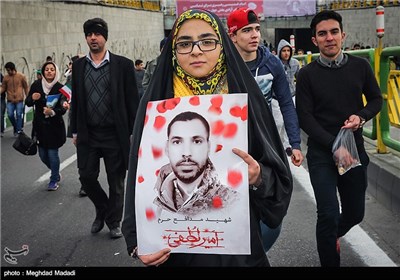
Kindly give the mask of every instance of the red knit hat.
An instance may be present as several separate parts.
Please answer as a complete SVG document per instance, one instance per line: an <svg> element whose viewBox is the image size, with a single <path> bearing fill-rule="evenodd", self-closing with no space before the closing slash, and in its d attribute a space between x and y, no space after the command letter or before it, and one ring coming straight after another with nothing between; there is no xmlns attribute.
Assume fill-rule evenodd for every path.
<svg viewBox="0 0 400 280"><path fill-rule="evenodd" d="M258 17L257 16L254 11L248 8L239 8L235 10L228 16L227 23L227 24L229 31L229 33L232 33L242 28L247 25L254 23L259 23Z"/></svg>

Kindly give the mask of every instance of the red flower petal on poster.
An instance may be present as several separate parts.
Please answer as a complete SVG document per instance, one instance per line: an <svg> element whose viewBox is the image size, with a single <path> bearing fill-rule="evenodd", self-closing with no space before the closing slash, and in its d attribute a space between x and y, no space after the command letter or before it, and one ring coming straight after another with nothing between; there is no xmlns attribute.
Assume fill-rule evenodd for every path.
<svg viewBox="0 0 400 280"><path fill-rule="evenodd" d="M198 106L200 104L200 100L198 96L194 96L189 99L189 103L194 106Z"/></svg>
<svg viewBox="0 0 400 280"><path fill-rule="evenodd" d="M146 216L147 220L151 221L152 220L155 218L155 214L153 209L151 208L147 208L145 214L146 212Z"/></svg>
<svg viewBox="0 0 400 280"><path fill-rule="evenodd" d="M173 99L169 99L165 101L165 109L168 110L173 110L180 102L180 98L171 98Z"/></svg>
<svg viewBox="0 0 400 280"><path fill-rule="evenodd" d="M147 108L146 106L147 110L148 110L152 108L153 103L149 102L147 104Z"/></svg>
<svg viewBox="0 0 400 280"><path fill-rule="evenodd" d="M223 206L223 202L221 198L222 197L217 196L216 195L213 199L212 203L214 208L221 208Z"/></svg>
<svg viewBox="0 0 400 280"><path fill-rule="evenodd" d="M242 108L239 106L235 106L230 109L230 114L235 117L240 117L242 112Z"/></svg>
<svg viewBox="0 0 400 280"><path fill-rule="evenodd" d="M217 144L216 147L215 152L218 152L222 150L223 146L221 144Z"/></svg>
<svg viewBox="0 0 400 280"><path fill-rule="evenodd" d="M218 115L220 115L222 113L221 106L223 101L223 97L220 95L218 95L210 99L211 105L208 110L210 113L214 113Z"/></svg>
<svg viewBox="0 0 400 280"><path fill-rule="evenodd" d="M138 183L140 183L144 182L144 178L141 174L138 178Z"/></svg>
<svg viewBox="0 0 400 280"><path fill-rule="evenodd" d="M240 117L242 121L243 121L247 120L247 116L248 114L247 109L248 109L246 104L242 109L240 106L235 106L230 109L230 114L235 117Z"/></svg>
<svg viewBox="0 0 400 280"><path fill-rule="evenodd" d="M158 103L157 107L156 107L158 112L160 113L164 113L168 110L165 108L165 101Z"/></svg>
<svg viewBox="0 0 400 280"><path fill-rule="evenodd" d="M223 100L223 96L222 95L218 95L212 98L211 99L210 101L213 107L220 107L222 104Z"/></svg>
<svg viewBox="0 0 400 280"><path fill-rule="evenodd" d="M145 115L144 126L147 124L149 117L147 114Z"/></svg>
<svg viewBox="0 0 400 280"><path fill-rule="evenodd" d="M156 174L157 178L160 172L160 169L157 169L155 172L155 176Z"/></svg>
<svg viewBox="0 0 400 280"><path fill-rule="evenodd" d="M247 120L248 116L248 107L246 104L242 109L241 116L241 120L243 121Z"/></svg>
<svg viewBox="0 0 400 280"><path fill-rule="evenodd" d="M156 159L162 156L163 154L163 149L161 148L157 148L159 147L152 146L152 148L153 158Z"/></svg>
<svg viewBox="0 0 400 280"><path fill-rule="evenodd" d="M157 116L155 119L153 127L158 131L160 131L165 124L166 123L166 119L162 116Z"/></svg>
<svg viewBox="0 0 400 280"><path fill-rule="evenodd" d="M226 125L224 129L223 136L226 138L232 138L236 135L238 128L236 124L234 123L230 123Z"/></svg>
<svg viewBox="0 0 400 280"><path fill-rule="evenodd" d="M142 148L140 147L138 151L138 157L140 158L142 155Z"/></svg>
<svg viewBox="0 0 400 280"><path fill-rule="evenodd" d="M217 115L219 115L223 112L222 111L220 107L210 106L208 110L208 112L213 113Z"/></svg>
<svg viewBox="0 0 400 280"><path fill-rule="evenodd" d="M230 170L229 172L228 170L228 184L234 188L238 187L242 182L243 178L242 173L239 171L234 170Z"/></svg>
<svg viewBox="0 0 400 280"><path fill-rule="evenodd" d="M221 120L217 120L219 121L215 121L212 125L212 134L214 135L218 135L222 133L224 129L225 126L223 121Z"/></svg>

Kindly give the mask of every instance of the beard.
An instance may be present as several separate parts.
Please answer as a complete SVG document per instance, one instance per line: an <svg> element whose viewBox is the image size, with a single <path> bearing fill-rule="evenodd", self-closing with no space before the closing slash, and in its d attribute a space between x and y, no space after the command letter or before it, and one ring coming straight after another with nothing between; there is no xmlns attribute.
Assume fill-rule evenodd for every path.
<svg viewBox="0 0 400 280"><path fill-rule="evenodd" d="M189 184L193 182L201 176L206 168L207 164L206 166L207 161L203 163L205 164L200 165L200 164L189 159L185 160L184 160L173 166L172 165L172 169L176 177L181 181L186 184ZM180 170L181 164L182 163L192 163L193 165L191 172L187 172Z"/></svg>
<svg viewBox="0 0 400 280"><path fill-rule="evenodd" d="M92 53L101 53L104 49L104 47L102 47L97 43L93 43L95 44L89 44L89 48Z"/></svg>

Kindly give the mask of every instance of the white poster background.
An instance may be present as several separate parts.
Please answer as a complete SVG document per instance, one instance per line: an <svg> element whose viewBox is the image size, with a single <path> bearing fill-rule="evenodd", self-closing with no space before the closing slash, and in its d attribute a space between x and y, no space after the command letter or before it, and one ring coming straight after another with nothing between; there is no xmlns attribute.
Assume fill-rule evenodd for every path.
<svg viewBox="0 0 400 280"><path fill-rule="evenodd" d="M136 215L138 246L138 251L140 255L153 253L168 247L174 252L187 253L228 254L250 254L250 236L248 166L243 160L232 152L232 148L236 147L247 152L248 148L247 135L247 94L226 94L222 95L210 95L194 96L149 102L147 108L144 128L140 147L136 181ZM220 181L223 185L231 187L238 193L238 199L229 205L211 211L201 212L192 216L186 216L160 209L153 202L156 196L155 186L159 169L170 161L165 154L165 148L167 141L167 127L170 121L178 114L185 111L196 112L205 118L210 124L210 149L209 158L214 165ZM240 174L241 180L237 180L238 176L231 177Z"/></svg>

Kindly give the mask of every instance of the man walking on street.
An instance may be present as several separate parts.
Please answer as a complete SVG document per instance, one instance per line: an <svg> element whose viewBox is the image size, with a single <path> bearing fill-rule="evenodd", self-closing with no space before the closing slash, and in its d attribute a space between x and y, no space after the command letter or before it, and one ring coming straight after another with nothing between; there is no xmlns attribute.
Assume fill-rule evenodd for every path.
<svg viewBox="0 0 400 280"><path fill-rule="evenodd" d="M290 92L293 100L295 95L295 79L297 75L298 71L300 67L299 63L297 59L292 58L293 50L290 44L285 39L281 39L278 45L277 52L277 56L281 61L283 65L287 80L289 84ZM283 117L280 108L279 103L274 97L271 102L271 106L273 115L283 144L286 151L288 155L292 154L292 148L290 145L284 125Z"/></svg>
<svg viewBox="0 0 400 280"><path fill-rule="evenodd" d="M362 134L362 128L365 122L371 119L380 111L382 104L382 98L380 90L369 62L363 58L358 57L342 52L342 46L345 39L341 15L333 11L325 10L315 15L311 22L312 41L319 49L320 57L299 70L296 85L296 106L299 118L300 126L308 136L308 142L307 161L311 183L314 191L317 207L317 222L316 229L317 245L321 266L326 267L340 267L340 255L339 238L343 236L354 226L363 220L365 209L365 194L367 186L367 167L369 163L369 159L364 147L364 140ZM341 176L333 158L332 148L336 137L342 128L351 129L353 133L361 165L351 169ZM344 157L350 157L348 149L344 149ZM365 107L363 101L363 93L367 101ZM340 198L339 204L337 192Z"/></svg>
<svg viewBox="0 0 400 280"><path fill-rule="evenodd" d="M72 81L72 91L74 96L71 103L71 130L73 137L73 141L77 148L78 165L80 180L88 196L94 204L96 209L96 217L90 230L94 234L101 231L106 223L110 230L110 238L118 238L122 237L120 226L123 211L124 191L124 184L128 162L130 139L139 99L133 61L121 56L112 53L106 49L106 42L108 38L108 25L102 18L94 18L86 21L83 26L85 37L90 50L88 55L73 62ZM104 160L109 188L108 195L102 188L98 180L100 169L100 160L101 156Z"/></svg>
<svg viewBox="0 0 400 280"><path fill-rule="evenodd" d="M14 63L10 62L5 63L5 68L8 74L4 77L1 88L1 94L6 93L7 105L6 103L8 117L14 129L14 136L18 136L16 135L23 130L24 102L25 99L29 92L29 87L25 76L17 71Z"/></svg>
<svg viewBox="0 0 400 280"><path fill-rule="evenodd" d="M228 17L227 23L229 30L229 35L235 46L256 80L268 104L271 109L271 101L273 97L277 99L282 113L286 129L292 149L288 155L291 157L292 163L296 166L300 166L303 160L303 156L300 149L300 131L296 111L291 96L289 86L281 61L276 57L264 46L259 44L261 37L259 20L254 11L246 8L239 8L231 13ZM277 239L280 233L281 225L274 229L269 228L264 223L260 223L263 235L264 250L267 252Z"/></svg>

